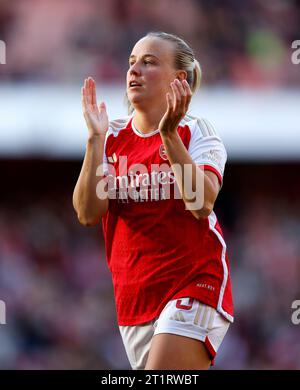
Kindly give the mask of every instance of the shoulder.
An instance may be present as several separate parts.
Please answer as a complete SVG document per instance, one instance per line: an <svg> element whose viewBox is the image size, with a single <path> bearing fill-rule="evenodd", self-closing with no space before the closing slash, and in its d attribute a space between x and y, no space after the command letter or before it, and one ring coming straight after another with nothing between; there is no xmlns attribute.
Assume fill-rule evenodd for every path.
<svg viewBox="0 0 300 390"><path fill-rule="evenodd" d="M118 133L122 130L127 128L131 122L132 116L126 116L126 117L115 119L109 122L109 131L112 133L114 133L114 135Z"/></svg>
<svg viewBox="0 0 300 390"><path fill-rule="evenodd" d="M197 165L203 165L205 169L209 169L218 174L220 181L223 176L225 165L227 158L227 153L224 145L222 141L214 127L207 119L188 116L185 118L185 124L189 127L191 135L190 136L190 140L188 148L188 152Z"/></svg>
<svg viewBox="0 0 300 390"><path fill-rule="evenodd" d="M114 142L114 141L119 134L130 127L132 118L131 116L127 116L125 117L116 119L109 121L109 125L108 130L106 134L106 145L108 141L109 143Z"/></svg>
<svg viewBox="0 0 300 390"><path fill-rule="evenodd" d="M179 124L184 127L188 127L189 130L192 138L197 137L197 138L201 137L215 137L220 138L215 128L207 119L199 117L191 116L192 115L186 115Z"/></svg>
<svg viewBox="0 0 300 390"><path fill-rule="evenodd" d="M112 120L109 122L109 126L107 134L107 138L111 135L113 135L115 137L117 137L121 131L125 130L129 128L131 124L132 116L128 116L124 117Z"/></svg>

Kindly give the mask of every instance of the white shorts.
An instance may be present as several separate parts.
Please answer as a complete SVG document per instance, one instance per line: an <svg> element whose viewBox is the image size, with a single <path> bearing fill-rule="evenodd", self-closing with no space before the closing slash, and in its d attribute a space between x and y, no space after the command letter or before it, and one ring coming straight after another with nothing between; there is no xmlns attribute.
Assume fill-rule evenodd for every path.
<svg viewBox="0 0 300 390"><path fill-rule="evenodd" d="M120 331L129 361L133 369L140 370L145 369L146 364L153 336L158 334L165 333L174 334L192 338L202 341L205 345L213 363L217 351L221 344L230 324L226 319L213 308L198 301L192 298L182 298L171 300L165 307L157 319L144 324L133 326L120 326Z"/></svg>

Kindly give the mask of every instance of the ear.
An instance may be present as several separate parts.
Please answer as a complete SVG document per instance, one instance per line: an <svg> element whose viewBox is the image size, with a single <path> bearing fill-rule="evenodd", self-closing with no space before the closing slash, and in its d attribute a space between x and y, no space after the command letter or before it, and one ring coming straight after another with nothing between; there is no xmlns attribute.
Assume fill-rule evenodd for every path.
<svg viewBox="0 0 300 390"><path fill-rule="evenodd" d="M184 81L182 80L187 79L187 72L184 70L180 70L176 72L176 78L180 80L180 81Z"/></svg>

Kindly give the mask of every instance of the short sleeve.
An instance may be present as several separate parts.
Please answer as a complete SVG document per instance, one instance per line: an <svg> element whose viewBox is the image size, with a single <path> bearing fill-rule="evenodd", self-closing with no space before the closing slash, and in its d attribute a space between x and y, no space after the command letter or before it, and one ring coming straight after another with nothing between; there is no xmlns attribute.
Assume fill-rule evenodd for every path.
<svg viewBox="0 0 300 390"><path fill-rule="evenodd" d="M112 164L116 161L116 157L115 153L112 152L112 145L114 144L113 139L115 139L118 135L122 129L125 129L131 124L132 116L127 116L127 117L116 119L112 121L109 122L109 126L108 130L106 134L104 147L103 158L103 168L104 176L107 176L109 174L109 170L110 164Z"/></svg>
<svg viewBox="0 0 300 390"><path fill-rule="evenodd" d="M194 162L205 170L213 171L218 177L221 185L223 180L224 171L227 158L227 154L223 143L212 125L206 119L199 119L192 121L190 126L191 136L188 151Z"/></svg>
<svg viewBox="0 0 300 390"><path fill-rule="evenodd" d="M109 172L108 165L108 159L106 153L107 140L108 138L112 133L112 128L111 130L110 126L106 134L104 146L103 157L103 172L104 176L107 176Z"/></svg>

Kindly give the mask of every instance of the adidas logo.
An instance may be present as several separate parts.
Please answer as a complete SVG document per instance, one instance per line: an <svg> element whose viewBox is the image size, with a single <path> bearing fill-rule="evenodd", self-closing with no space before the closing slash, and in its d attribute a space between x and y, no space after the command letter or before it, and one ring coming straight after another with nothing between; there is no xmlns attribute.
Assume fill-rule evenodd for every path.
<svg viewBox="0 0 300 390"><path fill-rule="evenodd" d="M181 322L186 322L182 313L181 312L177 312L169 318L172 320L173 320Z"/></svg>
<svg viewBox="0 0 300 390"><path fill-rule="evenodd" d="M109 163L116 163L117 161L117 157L115 153L114 152L112 156L108 156L107 158Z"/></svg>

